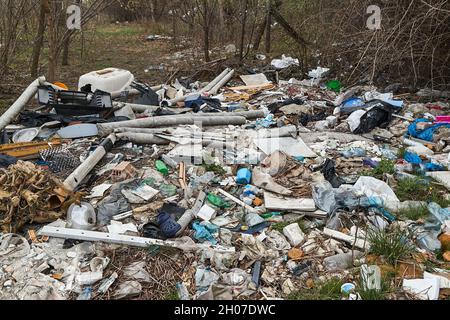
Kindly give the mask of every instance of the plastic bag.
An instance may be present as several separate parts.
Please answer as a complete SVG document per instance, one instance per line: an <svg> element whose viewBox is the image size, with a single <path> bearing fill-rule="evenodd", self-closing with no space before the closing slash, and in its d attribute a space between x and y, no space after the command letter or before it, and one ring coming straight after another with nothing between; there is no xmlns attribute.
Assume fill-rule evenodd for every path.
<svg viewBox="0 0 450 320"><path fill-rule="evenodd" d="M318 208L326 212L331 213L336 205L334 190L331 184L327 181L322 181L324 182L317 183L312 186L313 198Z"/></svg>
<svg viewBox="0 0 450 320"><path fill-rule="evenodd" d="M363 194L369 198L381 198L383 201L383 203L388 202L394 202L398 203L400 201L392 189L384 182L375 178L362 176L358 180L356 184L355 184L353 188L355 192Z"/></svg>
<svg viewBox="0 0 450 320"><path fill-rule="evenodd" d="M430 122L429 120L425 119L418 119L412 123L408 128L408 134L415 138L416 138L427 141L433 141L433 137L434 133L438 128L443 127L450 128L450 124L443 123L435 125L423 130L417 130L417 124L419 123L426 122Z"/></svg>
<svg viewBox="0 0 450 320"><path fill-rule="evenodd" d="M374 129L378 127L382 128L387 126L391 122L392 118L392 110L384 105L381 105L374 107L365 113L360 119L360 123L356 130L354 130L354 134L359 134L368 133Z"/></svg>

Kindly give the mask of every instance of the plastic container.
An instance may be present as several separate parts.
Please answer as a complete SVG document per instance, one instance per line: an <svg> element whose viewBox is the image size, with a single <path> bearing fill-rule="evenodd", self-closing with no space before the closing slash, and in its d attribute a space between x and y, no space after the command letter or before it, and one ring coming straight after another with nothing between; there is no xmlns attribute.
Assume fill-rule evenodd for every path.
<svg viewBox="0 0 450 320"><path fill-rule="evenodd" d="M91 230L95 227L96 223L96 212L94 208L89 203L85 202L81 202L80 205L74 204L71 205L68 210L67 218L68 224L67 222L69 228L83 230Z"/></svg>
<svg viewBox="0 0 450 320"><path fill-rule="evenodd" d="M252 174L250 170L246 168L242 168L244 169L240 169L237 173L237 178L236 182L239 184L243 184L247 185L251 183Z"/></svg>
<svg viewBox="0 0 450 320"><path fill-rule="evenodd" d="M159 160L155 162L156 170L164 175L168 175L169 174L169 170L165 163L163 161Z"/></svg>
<svg viewBox="0 0 450 320"><path fill-rule="evenodd" d="M189 301L190 299L190 295L188 290L185 284L186 283L178 283L177 282L176 287L180 300L185 301Z"/></svg>
<svg viewBox="0 0 450 320"><path fill-rule="evenodd" d="M119 93L127 90L127 89L131 84L134 80L133 74L129 71L121 69L113 68L107 68L105 69L91 72L80 77L78 87L81 92L81 88L89 84L91 87L92 92L99 90L111 93Z"/></svg>

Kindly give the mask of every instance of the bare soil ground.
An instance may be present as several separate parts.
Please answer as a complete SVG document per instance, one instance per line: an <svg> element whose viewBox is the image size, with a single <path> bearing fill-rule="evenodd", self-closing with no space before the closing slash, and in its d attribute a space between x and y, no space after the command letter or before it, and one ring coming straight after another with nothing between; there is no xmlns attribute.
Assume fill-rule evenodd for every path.
<svg viewBox="0 0 450 320"><path fill-rule="evenodd" d="M146 41L146 37L152 33L149 29L142 25L132 24L110 24L97 27L95 31L91 30L86 31L83 36L81 34L77 36L71 46L69 62L68 66L58 65L58 80L68 85L70 89L76 90L79 76L88 72L109 67L123 68L129 70L140 80L153 85L166 82L172 70L169 66L166 70L145 70L152 66L156 66L162 63L169 65L171 61L167 59L169 54L175 50L170 41ZM18 49L22 54L17 54L15 62L12 66L11 75L7 76L0 85L0 113L11 105L29 83L33 80L30 75L29 66L30 55L24 51L30 52L31 48ZM47 68L46 50L44 50L41 60L40 74L45 75Z"/></svg>

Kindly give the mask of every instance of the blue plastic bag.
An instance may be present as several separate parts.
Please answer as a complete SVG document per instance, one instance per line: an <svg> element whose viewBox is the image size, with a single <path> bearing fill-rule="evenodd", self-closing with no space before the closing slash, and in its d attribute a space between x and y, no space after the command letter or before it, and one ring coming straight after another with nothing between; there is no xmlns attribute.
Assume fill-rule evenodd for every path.
<svg viewBox="0 0 450 320"><path fill-rule="evenodd" d="M441 127L443 127L450 128L450 124L443 123L434 125L434 126L428 128L423 130L417 130L416 125L419 123L426 122L431 123L429 120L425 119L418 119L412 123L409 127L408 130L408 134L415 138L416 138L427 141L433 141L433 136L435 131Z"/></svg>
<svg viewBox="0 0 450 320"><path fill-rule="evenodd" d="M422 162L422 160L417 154L409 152L406 152L404 156L404 159L408 162L414 164L421 164Z"/></svg>

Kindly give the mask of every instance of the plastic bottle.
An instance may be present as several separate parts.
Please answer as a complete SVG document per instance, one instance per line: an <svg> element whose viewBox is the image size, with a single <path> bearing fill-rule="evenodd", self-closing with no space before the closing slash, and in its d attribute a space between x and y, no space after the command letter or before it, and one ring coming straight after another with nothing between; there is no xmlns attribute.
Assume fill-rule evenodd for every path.
<svg viewBox="0 0 450 320"><path fill-rule="evenodd" d="M323 264L326 270L328 271L332 271L343 270L347 269L351 266L353 262L352 257L357 258L362 257L363 253L358 251L354 251L354 255L352 255L352 252L341 254L335 255L324 259Z"/></svg>
<svg viewBox="0 0 450 320"><path fill-rule="evenodd" d="M92 289L91 287L87 287L83 289L81 294L78 296L77 300L91 300L92 296Z"/></svg>
<svg viewBox="0 0 450 320"><path fill-rule="evenodd" d="M346 150L340 153L346 158L361 157L362 157L366 156L366 152L364 149L360 148L352 148L348 150Z"/></svg>
<svg viewBox="0 0 450 320"><path fill-rule="evenodd" d="M156 170L164 175L168 175L169 174L169 170L165 163L163 161L159 160L155 162Z"/></svg>
<svg viewBox="0 0 450 320"><path fill-rule="evenodd" d="M186 283L178 283L177 282L176 287L180 300L185 301L191 300L190 299L190 295L188 290L185 284Z"/></svg>

